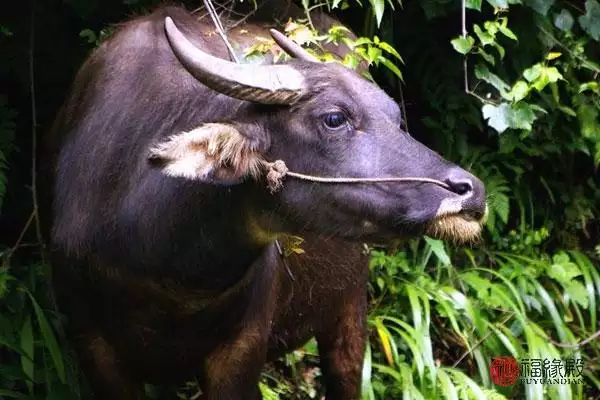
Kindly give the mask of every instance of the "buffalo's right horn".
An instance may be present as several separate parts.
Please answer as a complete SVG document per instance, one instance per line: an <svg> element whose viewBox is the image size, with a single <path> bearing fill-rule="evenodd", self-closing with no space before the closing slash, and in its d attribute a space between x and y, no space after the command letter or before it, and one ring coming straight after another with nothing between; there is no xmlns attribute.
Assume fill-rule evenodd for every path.
<svg viewBox="0 0 600 400"><path fill-rule="evenodd" d="M279 46L288 54L293 57L304 60L314 62L320 62L317 58L309 53L303 48L280 32L274 29L270 29L270 33L272 37Z"/></svg>
<svg viewBox="0 0 600 400"><path fill-rule="evenodd" d="M208 54L193 45L176 26L170 17L165 17L165 29L167 38L174 53L186 69L191 74L202 83L214 90L238 99L267 104L291 104L306 92L304 75L289 65L271 65L237 64Z"/></svg>

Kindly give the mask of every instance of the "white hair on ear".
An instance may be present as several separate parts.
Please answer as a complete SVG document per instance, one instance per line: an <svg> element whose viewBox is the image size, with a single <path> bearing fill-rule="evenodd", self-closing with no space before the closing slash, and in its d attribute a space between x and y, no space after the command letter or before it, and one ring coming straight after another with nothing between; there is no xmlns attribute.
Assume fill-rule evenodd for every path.
<svg viewBox="0 0 600 400"><path fill-rule="evenodd" d="M183 177L190 179L205 179L210 175L225 178L249 176L256 178L260 175L262 166L264 162L255 144L250 141L231 125L218 123L207 123L188 132L183 132L172 136L165 141L157 145L150 150L150 157L155 160L160 160L163 165L163 171L166 175Z"/></svg>

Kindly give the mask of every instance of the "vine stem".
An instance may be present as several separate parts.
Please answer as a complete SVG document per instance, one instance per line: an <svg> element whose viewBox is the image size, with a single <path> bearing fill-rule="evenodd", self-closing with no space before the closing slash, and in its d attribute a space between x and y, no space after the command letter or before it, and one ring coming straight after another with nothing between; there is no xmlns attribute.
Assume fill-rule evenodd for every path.
<svg viewBox="0 0 600 400"><path fill-rule="evenodd" d="M466 21L466 0L461 0L461 28L462 36L465 40L467 38ZM465 53L463 60L464 84L465 93L470 94L469 86L468 81L468 69L467 56Z"/></svg>

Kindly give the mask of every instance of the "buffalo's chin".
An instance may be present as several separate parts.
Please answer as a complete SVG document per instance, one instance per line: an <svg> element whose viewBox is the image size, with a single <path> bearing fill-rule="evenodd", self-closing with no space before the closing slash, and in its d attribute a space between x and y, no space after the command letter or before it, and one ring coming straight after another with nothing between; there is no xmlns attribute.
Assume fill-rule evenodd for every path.
<svg viewBox="0 0 600 400"><path fill-rule="evenodd" d="M429 223L425 234L436 238L454 241L458 243L465 243L474 242L480 238L484 221L486 219L478 220L470 219L461 214L449 214L447 215L439 216Z"/></svg>

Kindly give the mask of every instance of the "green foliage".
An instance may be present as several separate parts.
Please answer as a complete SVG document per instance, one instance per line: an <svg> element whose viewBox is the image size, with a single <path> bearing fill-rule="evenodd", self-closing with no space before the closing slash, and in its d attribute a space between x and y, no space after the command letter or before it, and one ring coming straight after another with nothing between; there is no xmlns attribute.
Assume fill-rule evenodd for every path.
<svg viewBox="0 0 600 400"><path fill-rule="evenodd" d="M61 345L56 332L61 323L54 309L47 284L48 266L33 264L25 268L19 266L19 271L13 271L9 264L12 248L0 253L3 262L0 268L0 339L2 359L0 366L0 394L9 398L44 399L51 395L55 398L68 400L77 398L77 382L70 375L74 373L66 348Z"/></svg>
<svg viewBox="0 0 600 400"><path fill-rule="evenodd" d="M579 252L558 252L552 255L544 252L539 247L549 235L544 228L538 231L525 231L511 234L506 242L475 251L454 249L452 256L441 242L427 238L424 242L413 242L408 250L389 255L374 250L371 266L373 305L369 320L372 331L369 350L372 373L363 398L370 399L399 398L403 396L428 399L441 398L501 398L525 395L529 398L548 399L583 398L580 384L543 385L523 384L509 390L493 386L489 376L489 360L495 356L509 354L517 358L537 357L553 359L582 356L590 374L594 372L592 353L600 350L597 342L589 355L574 349L557 347L551 339L574 344L592 334L597 328L597 303L600 299L599 274L589 258ZM513 251L491 250L496 247L510 247Z"/></svg>

